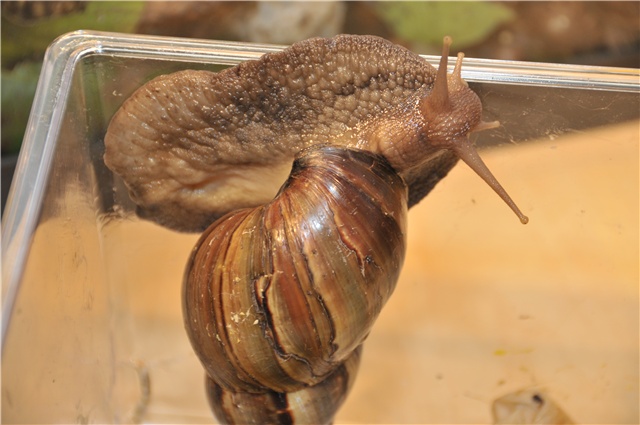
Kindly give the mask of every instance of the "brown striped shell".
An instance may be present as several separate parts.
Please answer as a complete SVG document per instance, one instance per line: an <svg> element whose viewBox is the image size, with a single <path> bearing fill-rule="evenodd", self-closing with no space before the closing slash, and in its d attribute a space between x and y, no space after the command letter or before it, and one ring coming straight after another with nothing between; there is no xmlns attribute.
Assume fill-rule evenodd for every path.
<svg viewBox="0 0 640 425"><path fill-rule="evenodd" d="M236 211L220 219L205 231L197 245L187 266L184 289L184 305L185 324L193 346L211 379L222 388L236 392L263 393L267 392L290 393L324 382L345 362L362 343L395 286L404 257L407 204L407 190L403 181L384 159L368 152L334 147L321 147L308 149L296 160L290 177L274 200L264 206Z"/></svg>

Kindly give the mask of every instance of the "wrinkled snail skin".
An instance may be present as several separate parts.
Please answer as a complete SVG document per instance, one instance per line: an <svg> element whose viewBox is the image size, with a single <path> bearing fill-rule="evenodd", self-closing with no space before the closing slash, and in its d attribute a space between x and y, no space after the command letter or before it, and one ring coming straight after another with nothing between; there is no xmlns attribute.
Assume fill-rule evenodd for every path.
<svg viewBox="0 0 640 425"><path fill-rule="evenodd" d="M427 90L434 81L435 69L416 54L379 37L342 35L329 39L315 38L296 43L283 51L264 55L258 60L245 62L219 72L187 70L157 77L136 91L113 117L105 140L107 165L118 174L131 176L125 182L141 216L181 231L202 231L215 219L232 210L264 204L270 200L284 181L298 152L313 144L347 145L355 142L356 133L350 131L363 122L375 118L388 108L401 103L416 90Z"/></svg>
<svg viewBox="0 0 640 425"><path fill-rule="evenodd" d="M232 210L260 205L270 201L286 178L293 160L302 149L315 144L331 144L371 150L359 129L364 126L372 130L381 119L393 115L397 122L412 122L413 110L402 111L408 99L418 93L423 97L432 90L437 70L418 55L379 37L369 36L341 35L330 39L315 38L299 42L280 52L271 53L220 72L186 70L157 77L137 90L114 115L105 138L105 163L116 173L123 176L131 197L137 203L139 215L176 230L201 232L214 220ZM406 175L412 205L418 202L455 163L458 157L439 148L446 160L431 163ZM392 115L389 110L401 105Z"/></svg>
<svg viewBox="0 0 640 425"><path fill-rule="evenodd" d="M310 403L329 422L345 396L357 367L348 365L348 377L338 372L346 363L357 361L359 349L396 284L406 250L407 186L383 158L369 152L335 147L315 147L307 150L295 161L291 175L275 199L265 206L233 212L217 221L206 230L194 249L185 274L183 305L187 333L210 379L220 388L210 394L223 393L232 398L273 398L274 393L287 393L289 399L297 393L308 399L302 412L289 402L290 414L302 424ZM210 401L216 407L221 397ZM222 406L213 408L218 414Z"/></svg>
<svg viewBox="0 0 640 425"><path fill-rule="evenodd" d="M409 207L419 202L454 165L459 158L471 165L480 161L468 152L475 152L467 138L469 133L494 127L499 124L481 122L481 102L461 78L462 55L458 56L455 71L446 76L450 39L445 40L442 59L438 71L418 55L388 41L374 36L340 35L330 39L315 38L299 42L280 52L271 53L220 72L186 70L158 77L144 85L126 100L111 120L105 138L105 164L122 177L140 216L179 231L202 231L212 222L229 211L263 204L271 200L288 174L292 161L300 151L312 145L329 144L369 150L384 155L409 185ZM493 178L489 184L496 189L497 183Z"/></svg>

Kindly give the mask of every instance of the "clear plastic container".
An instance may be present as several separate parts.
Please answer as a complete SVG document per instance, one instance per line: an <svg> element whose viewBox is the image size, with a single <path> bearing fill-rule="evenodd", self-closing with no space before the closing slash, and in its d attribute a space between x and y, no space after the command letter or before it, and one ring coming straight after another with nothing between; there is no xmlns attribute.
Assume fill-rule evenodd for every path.
<svg viewBox="0 0 640 425"><path fill-rule="evenodd" d="M640 116L640 77L639 70L466 59L462 74L482 99L487 119L500 119L502 127L477 138L487 163L532 221L524 227L480 180L460 164L409 216L409 251L399 286L365 345L364 358L355 386L337 419L337 423L490 423L490 401L509 391L531 386L546 389L577 423L638 423L638 120ZM197 235L176 233L139 219L122 183L102 162L104 134L112 115L132 92L152 77L182 69L218 70L281 48L273 46L79 31L61 37L48 49L2 225L2 423L213 423L204 395L203 373L183 331L180 296L183 267Z"/></svg>

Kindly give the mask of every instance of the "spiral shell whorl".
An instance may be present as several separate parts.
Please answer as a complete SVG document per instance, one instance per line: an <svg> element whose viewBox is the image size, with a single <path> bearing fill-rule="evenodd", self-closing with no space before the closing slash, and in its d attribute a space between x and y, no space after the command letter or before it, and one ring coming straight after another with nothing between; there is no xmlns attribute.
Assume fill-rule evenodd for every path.
<svg viewBox="0 0 640 425"><path fill-rule="evenodd" d="M296 161L289 179L271 203L254 209L239 210L220 219L207 229L194 249L185 274L183 305L187 331L194 347L210 378L225 391L255 393L291 393L320 383L331 376L365 339L381 309L393 291L404 259L407 200L407 186L384 159L368 152L334 147L316 147L304 152Z"/></svg>
<svg viewBox="0 0 640 425"><path fill-rule="evenodd" d="M235 392L224 389L215 383L211 378L207 377L207 393L211 407L217 417L222 423L237 424L254 424L258 425L271 424L330 424L337 410L344 401L355 379L361 356L362 346L359 346L329 377L314 386L307 387L291 393L281 393L271 392L259 393Z"/></svg>

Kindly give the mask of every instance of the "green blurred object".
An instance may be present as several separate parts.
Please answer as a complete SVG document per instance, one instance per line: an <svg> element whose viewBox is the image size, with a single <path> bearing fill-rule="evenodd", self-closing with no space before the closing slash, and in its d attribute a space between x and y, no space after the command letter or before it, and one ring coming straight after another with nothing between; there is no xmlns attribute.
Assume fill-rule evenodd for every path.
<svg viewBox="0 0 640 425"><path fill-rule="evenodd" d="M1 150L3 154L17 153L22 142L38 80L43 56L46 49L57 37L69 32L81 29L120 32L132 32L140 17L145 2L137 1L128 2L118 1L75 2L8 2L2 1L1 47L2 65L2 112L1 121L2 127Z"/></svg>
<svg viewBox="0 0 640 425"><path fill-rule="evenodd" d="M15 67L11 70L2 69L1 80L1 112L2 110L1 119L2 136L1 149L3 154L8 153L17 153L20 147L33 100L42 63L40 62L23 62Z"/></svg>
<svg viewBox="0 0 640 425"><path fill-rule="evenodd" d="M487 2L408 2L380 2L375 4L379 15L395 32L398 36L408 41L441 46L444 35L450 35L453 39L457 50L481 41L501 24L513 18L513 13L510 9L498 3Z"/></svg>
<svg viewBox="0 0 640 425"><path fill-rule="evenodd" d="M86 29L103 31L130 32L134 29L144 6L144 2L97 1L95 2L87 2L82 10L62 15L45 16L34 19L23 19L18 13L8 13L3 9L1 30L2 62L4 68L10 68L23 59L32 58L39 59L50 43L56 38L65 33L81 29ZM38 2L23 2L28 4Z"/></svg>

